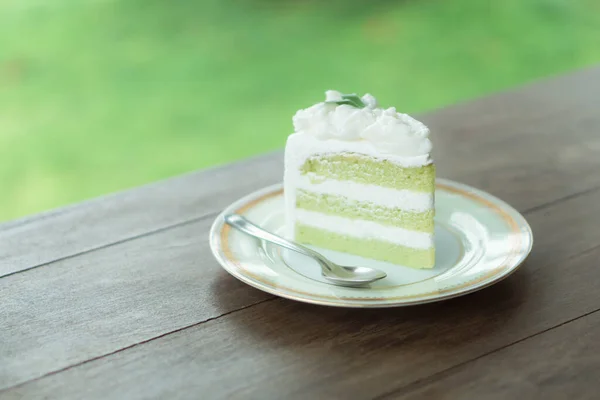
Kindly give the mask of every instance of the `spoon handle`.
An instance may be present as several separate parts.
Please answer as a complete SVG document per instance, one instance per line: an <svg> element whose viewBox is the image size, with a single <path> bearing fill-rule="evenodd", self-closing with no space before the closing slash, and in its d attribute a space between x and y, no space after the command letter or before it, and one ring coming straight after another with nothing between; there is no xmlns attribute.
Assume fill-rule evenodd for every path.
<svg viewBox="0 0 600 400"><path fill-rule="evenodd" d="M242 216L237 214L229 214L224 217L225 222L229 225L249 235L275 244L283 247L314 258L327 268L330 269L329 263L322 259L320 255L310 249L296 243L292 242L265 230L254 224Z"/></svg>

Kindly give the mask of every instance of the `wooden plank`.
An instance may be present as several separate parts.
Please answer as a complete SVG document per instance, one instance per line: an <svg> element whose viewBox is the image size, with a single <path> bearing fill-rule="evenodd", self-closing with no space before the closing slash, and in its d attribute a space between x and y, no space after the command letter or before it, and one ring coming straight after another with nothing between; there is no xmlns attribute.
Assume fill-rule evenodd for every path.
<svg viewBox="0 0 600 400"><path fill-rule="evenodd" d="M417 384L391 394L387 398L420 399L514 399L518 398L551 400L556 399L598 399L598 379L600 368L600 342L598 338L600 331L600 312L597 312L516 344L477 360L437 375Z"/></svg>
<svg viewBox="0 0 600 400"><path fill-rule="evenodd" d="M25 384L4 393L29 397L82 398L141 397L182 398L206 393L222 398L233 396L257 398L306 397L363 398L383 394L600 308L600 295L596 289L597 258L600 254L600 190L532 212L529 218L535 232L540 232L533 253L522 270L504 282L476 294L443 303L403 309L373 310L330 309L281 300L267 302L55 374L51 373L160 332L193 323L195 307L210 301L210 309L243 297L237 304L247 304L248 296L259 296L252 301L263 300L254 289L236 286L233 279L216 273L217 265L207 254L204 231L197 226L179 232L176 240L162 233L145 239L144 250L130 254L127 266L117 265L127 252L121 244L118 256L109 250L97 261L93 253L0 280L4 291L3 298L16 299L7 305L14 328L3 342L10 352L1 363L13 384L49 373L46 377ZM210 293L197 289L200 266L200 262L212 284ZM156 321L157 303L163 306L166 321ZM44 328L57 317L66 324ZM173 252L154 263L165 247ZM142 284L130 282L135 277L149 275ZM144 261L135 258L156 246ZM65 294L82 285L76 296ZM124 316L115 315L118 310L127 310ZM174 260L165 269L164 260ZM198 321L207 317L200 311ZM106 267L100 271L95 266L101 264ZM25 315L28 325L21 324ZM134 241L129 251L137 248Z"/></svg>
<svg viewBox="0 0 600 400"><path fill-rule="evenodd" d="M393 310L349 310L321 308L282 300L271 301L80 366L12 389L2 394L21 398L100 399L120 397L129 399L246 398L375 398L538 333L574 316L598 307L595 282L596 268L585 268L596 261L600 252L595 251L571 262L569 266L578 271L574 274L565 274L563 262L552 261L546 265L547 273L524 271L493 287L479 293L439 304ZM562 299L557 293L569 294Z"/></svg>
<svg viewBox="0 0 600 400"><path fill-rule="evenodd" d="M600 159L600 136L598 132L600 117L596 110L600 107L600 99L597 94L600 87L600 69L591 69L552 80L539 82L516 90L483 98L466 104L442 109L425 116L424 120L430 127L434 135L434 152L439 175L459 179L464 182L489 191L515 206L522 211L598 186L598 170ZM524 191L515 182L533 179L537 181Z"/></svg>
<svg viewBox="0 0 600 400"><path fill-rule="evenodd" d="M436 111L422 117L435 134L435 155L440 176L460 180L490 191L524 210L600 186L600 174L595 173L600 167L600 136L596 133L600 122L598 93L600 89L600 67L544 81L505 93ZM232 165L188 175L0 226L0 276L116 242L215 212L246 193L281 180L282 171L281 152Z"/></svg>
<svg viewBox="0 0 600 400"><path fill-rule="evenodd" d="M55 260L111 244L153 231L212 214L233 201L257 188L273 184L281 180L282 171L280 152L219 168L190 174L90 201L0 226L0 276L12 273ZM243 172L244 179L238 179ZM253 174L246 174L249 169Z"/></svg>
<svg viewBox="0 0 600 400"><path fill-rule="evenodd" d="M224 314L272 298L267 294L251 289L226 274L211 257L206 233L213 219L206 219L81 256L54 263L46 267L23 272L0 280L0 389L85 360L109 353L120 349Z"/></svg>

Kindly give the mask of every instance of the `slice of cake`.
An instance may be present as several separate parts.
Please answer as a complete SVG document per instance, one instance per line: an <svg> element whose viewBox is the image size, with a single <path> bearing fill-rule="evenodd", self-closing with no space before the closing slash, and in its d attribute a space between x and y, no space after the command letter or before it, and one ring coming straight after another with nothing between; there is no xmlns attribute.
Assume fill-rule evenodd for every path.
<svg viewBox="0 0 600 400"><path fill-rule="evenodd" d="M418 121L391 108L385 109L379 108L373 96L344 95L335 91L326 91L326 101L297 112L293 119L295 130L288 138L285 151L285 167L284 186L286 206L286 233L288 237L302 243L414 268L432 268L434 264L434 208L435 168L430 155L431 147L428 128Z"/></svg>

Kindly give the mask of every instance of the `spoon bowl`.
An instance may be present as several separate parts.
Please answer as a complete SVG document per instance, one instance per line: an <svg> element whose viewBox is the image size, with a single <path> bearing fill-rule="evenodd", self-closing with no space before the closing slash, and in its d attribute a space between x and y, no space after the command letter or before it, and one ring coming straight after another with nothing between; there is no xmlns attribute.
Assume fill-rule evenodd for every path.
<svg viewBox="0 0 600 400"><path fill-rule="evenodd" d="M369 285L371 283L384 278L387 276L385 272L375 269L363 267L343 266L336 264L336 267L348 274L342 277L342 276L330 274L327 272L323 272L323 276L330 281L340 286L347 286L356 287Z"/></svg>

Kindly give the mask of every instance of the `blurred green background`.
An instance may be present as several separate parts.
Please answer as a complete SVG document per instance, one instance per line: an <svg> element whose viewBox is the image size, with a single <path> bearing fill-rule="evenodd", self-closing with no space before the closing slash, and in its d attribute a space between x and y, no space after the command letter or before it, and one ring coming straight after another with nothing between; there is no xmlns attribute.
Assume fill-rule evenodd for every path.
<svg viewBox="0 0 600 400"><path fill-rule="evenodd" d="M0 220L6 220L204 167L220 164L282 147L291 129L291 117L295 110L321 100L325 89L374 94L383 103L411 113L436 108L545 76L600 62L600 3L596 0L414 0L410 1L208 0L0 0Z"/></svg>

